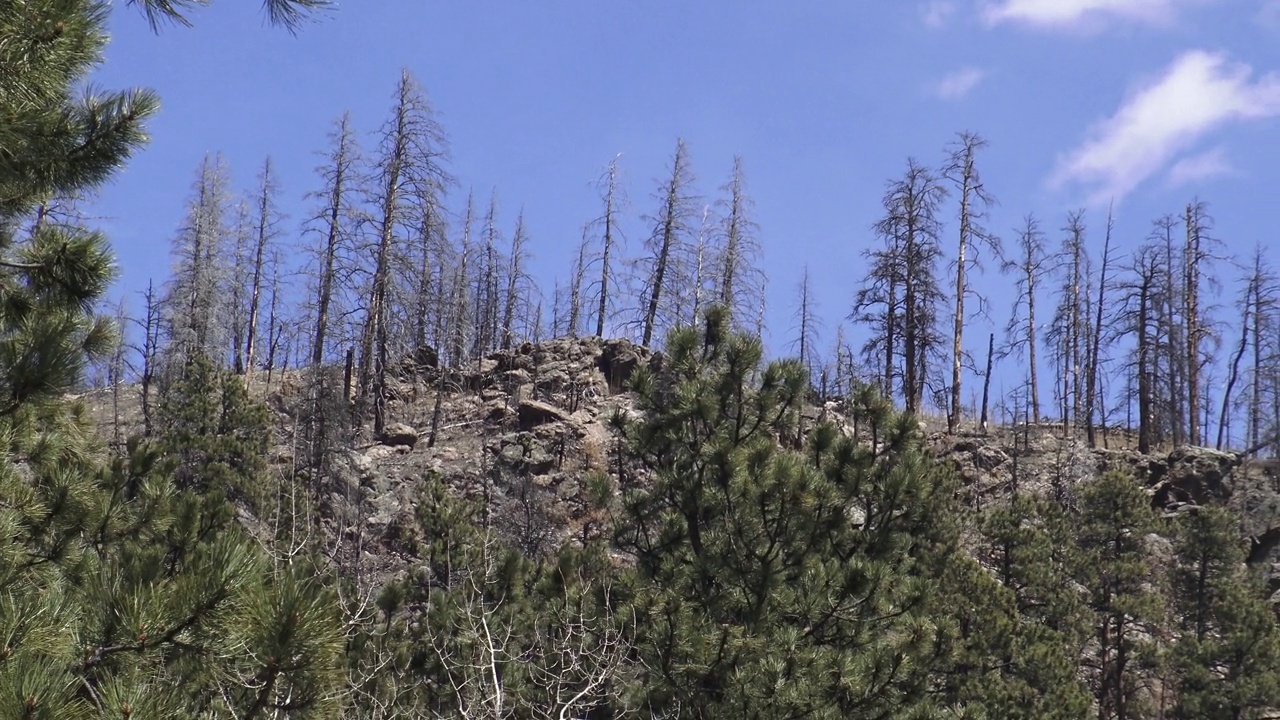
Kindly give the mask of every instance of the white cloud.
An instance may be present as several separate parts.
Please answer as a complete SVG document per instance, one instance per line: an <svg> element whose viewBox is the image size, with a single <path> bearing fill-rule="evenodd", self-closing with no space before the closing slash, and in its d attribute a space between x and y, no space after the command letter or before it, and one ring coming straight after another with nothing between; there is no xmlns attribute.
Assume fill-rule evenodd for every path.
<svg viewBox="0 0 1280 720"><path fill-rule="evenodd" d="M1234 173L1235 171L1221 146L1207 151L1183 158L1174 163L1167 175L1167 184L1171 187L1179 187Z"/></svg>
<svg viewBox="0 0 1280 720"><path fill-rule="evenodd" d="M922 22L928 27L936 29L945 26L955 13L957 9L955 0L931 0L920 7Z"/></svg>
<svg viewBox="0 0 1280 720"><path fill-rule="evenodd" d="M1077 27L1085 23L1096 22L1112 19L1151 24L1167 24L1172 22L1181 7L1204 3L1207 0L997 0L986 5L983 12L986 22L993 25L1007 22L1049 28Z"/></svg>
<svg viewBox="0 0 1280 720"><path fill-rule="evenodd" d="M1253 71L1247 64L1230 62L1223 54L1192 50L1177 58L1161 77L1131 95L1113 116L1095 125L1083 145L1061 160L1049 181L1052 188L1075 183L1091 189L1091 201L1118 200L1148 178L1162 170L1176 155L1189 150L1208 133L1231 123L1280 116L1280 75L1273 73L1253 79Z"/></svg>
<svg viewBox="0 0 1280 720"><path fill-rule="evenodd" d="M945 76L931 86L931 91L934 96L944 100L959 100L971 93L984 80L986 73L982 69L974 67L966 67L953 72Z"/></svg>

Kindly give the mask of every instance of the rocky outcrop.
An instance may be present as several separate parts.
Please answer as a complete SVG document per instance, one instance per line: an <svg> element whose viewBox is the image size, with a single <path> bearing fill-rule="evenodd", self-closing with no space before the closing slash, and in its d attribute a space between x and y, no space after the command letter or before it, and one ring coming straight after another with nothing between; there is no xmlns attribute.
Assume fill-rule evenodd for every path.
<svg viewBox="0 0 1280 720"><path fill-rule="evenodd" d="M404 446L411 449L417 442L419 438L417 430L407 424L401 423L393 423L385 429L379 440L383 445L392 446Z"/></svg>
<svg viewBox="0 0 1280 720"><path fill-rule="evenodd" d="M537 426L555 422L565 423L571 421L569 413L553 405L535 400L525 399L518 403L517 414L520 430L530 430Z"/></svg>
<svg viewBox="0 0 1280 720"><path fill-rule="evenodd" d="M378 438L366 428L358 431L348 451L338 453L331 487L326 487L325 521L334 537L364 534L365 561L374 565L402 563L393 556L417 523L414 511L424 489L432 482L486 504L495 522L528 548L608 531L586 489L594 472L615 470L621 439L609 421L615 415L638 416L626 384L641 367L658 367L664 357L627 341L585 337L522 344L456 368L441 367L427 348L410 357L412 369L389 381L387 415L393 421ZM1173 515L1209 503L1226 503L1242 515L1242 533L1251 543L1250 563L1276 571L1276 587L1280 589L1280 462L1246 459L1235 453L1193 447L1146 455L1121 447L1090 449L1078 438L1064 438L1061 426L1044 425L957 435L936 432L926 438L932 454L955 469L970 503L978 508L1002 501L1014 488L1074 502L1077 484L1110 468L1128 471L1149 488L1153 506ZM301 379L288 375L266 393L277 416L278 463L285 466L294 446L293 425L307 397ZM849 432L856 432L835 402L805 410L805 426L829 420ZM140 425L138 409L125 407L121 411ZM444 387L438 418L435 414L436 389ZM110 429L109 405L104 401L103 427Z"/></svg>

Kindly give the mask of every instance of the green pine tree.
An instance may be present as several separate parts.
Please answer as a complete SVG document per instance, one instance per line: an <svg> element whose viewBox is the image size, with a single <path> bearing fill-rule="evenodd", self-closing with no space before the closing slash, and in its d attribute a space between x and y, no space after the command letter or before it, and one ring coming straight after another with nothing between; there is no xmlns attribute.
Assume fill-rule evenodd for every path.
<svg viewBox="0 0 1280 720"><path fill-rule="evenodd" d="M1151 557L1150 536L1158 528L1148 494L1133 477L1111 470L1080 485L1075 540L1078 553L1074 580L1084 588L1093 634L1092 681L1099 720L1130 720L1146 716L1150 698L1142 691L1141 670L1155 666L1155 637L1163 622L1164 598Z"/></svg>
<svg viewBox="0 0 1280 720"><path fill-rule="evenodd" d="M1280 635L1277 631L1275 615L1257 578L1244 566L1244 550L1238 529L1238 519L1225 508L1206 506L1178 517L1175 533L1176 564L1171 585L1180 634L1169 654L1177 684L1177 698L1172 717L1190 720L1239 720L1262 717L1264 711L1280 705Z"/></svg>
<svg viewBox="0 0 1280 720"><path fill-rule="evenodd" d="M1017 495L1005 506L993 508L979 519L977 550L983 567L956 562L945 585L949 598L940 611L956 614L960 629L959 657L946 676L956 702L972 712L980 708L986 717L1013 720L1068 720L1085 716L1091 705L1089 693L1079 674L1079 660L1088 636L1084 605L1069 576L1070 546L1055 540L1063 535L1062 515L1056 506L1028 495Z"/></svg>
<svg viewBox="0 0 1280 720"><path fill-rule="evenodd" d="M856 442L828 426L817 428L806 442L798 436L799 414L810 380L799 362L782 360L763 367L760 339L732 333L723 308L709 310L703 328L673 331L661 370L639 372L632 381L643 420L634 429L634 453L646 468L647 482L626 496L619 545L635 558L636 649L643 668L635 694L646 715L697 718L851 718L934 717L938 712L930 686L948 632L931 606L944 566L956 559L951 478L924 458L913 420L881 406L878 414L858 419L879 441L874 445Z"/></svg>

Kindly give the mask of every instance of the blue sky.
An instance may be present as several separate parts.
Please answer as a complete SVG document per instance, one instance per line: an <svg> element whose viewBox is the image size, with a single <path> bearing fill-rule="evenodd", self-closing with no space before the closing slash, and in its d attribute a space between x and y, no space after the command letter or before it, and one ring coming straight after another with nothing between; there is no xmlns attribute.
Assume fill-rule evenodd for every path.
<svg viewBox="0 0 1280 720"><path fill-rule="evenodd" d="M222 150L240 186L248 189L265 155L273 157L293 220L304 215L303 193L317 186L313 172L332 122L346 109L366 133L383 122L400 68L409 68L424 85L450 136L458 206L470 187L482 198L496 187L508 228L523 207L544 289L568 266L583 223L599 212L590 183L619 152L633 210L628 235L635 246L644 234L638 215L652 210L651 194L680 136L687 140L701 192L712 196L728 177L733 154L742 154L760 222L770 285L769 325L775 347L789 339L795 285L808 262L831 341L835 326L849 311L886 180L900 174L909 155L936 166L957 130L976 130L991 143L980 162L986 185L1000 200L989 225L1005 235L1028 212L1038 213L1054 240L1068 210L1087 206L1099 232L1108 202L1116 202L1118 241L1130 248L1148 233L1151 220L1197 197L1209 201L1218 237L1243 256L1257 243L1280 249L1280 0L799 0L784 2L757 0L559 0L555 2L383 0L350 1L295 36L264 26L257 3L220 0L194 16L195 28L171 27L153 36L141 16L117 1L107 61L93 81L106 87L147 86L160 92L164 109L151 127L152 143L104 190L95 205L119 252L124 290L135 290L169 272L168 241L178 227L201 156ZM1009 280L990 271L980 285L994 297L999 325L1006 320ZM986 335L975 326L973 350Z"/></svg>

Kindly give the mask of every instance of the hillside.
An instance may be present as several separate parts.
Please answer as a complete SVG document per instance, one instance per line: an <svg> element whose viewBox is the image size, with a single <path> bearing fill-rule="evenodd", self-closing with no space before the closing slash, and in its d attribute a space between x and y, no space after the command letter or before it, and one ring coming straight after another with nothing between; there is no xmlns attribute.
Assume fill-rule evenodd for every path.
<svg viewBox="0 0 1280 720"><path fill-rule="evenodd" d="M559 339L493 353L477 363L455 370L405 361L391 382L388 431L374 439L367 417L335 453L334 477L322 504L328 539L361 537L362 561L382 579L403 573L415 559L404 551L401 533L415 524L414 515L424 485L440 483L458 496L483 502L494 525L532 555L547 551L567 539L600 537L608 523L589 497L591 473L613 473L626 452L617 419L637 416L626 382L636 367L662 362L663 356L628 341L590 337ZM1005 502L1015 489L1073 502L1074 487L1111 469L1129 472L1143 484L1155 508L1167 514L1189 512L1203 504L1224 504L1243 517L1240 531L1250 542L1249 562L1270 572L1272 591L1280 590L1280 460L1243 458L1239 453L1196 447L1164 448L1145 456L1132 448L1132 438L1121 430L1102 437L1112 447L1088 448L1081 435L1068 437L1058 424L992 426L987 432L965 431L952 435L939 430L937 418L920 422L930 454L953 467L962 482L963 502L976 509ZM292 471L300 419L307 406L302 372L292 371L255 379L254 392L272 409L276 427L270 464L281 475ZM142 428L136 387L121 388L118 409L113 407L110 390L85 394L105 437L126 436ZM842 400L812 405L804 412L808 421L834 420L849 434L857 432L842 413ZM637 482L636 468L624 459L622 477ZM430 435L439 393L440 414L434 443Z"/></svg>

